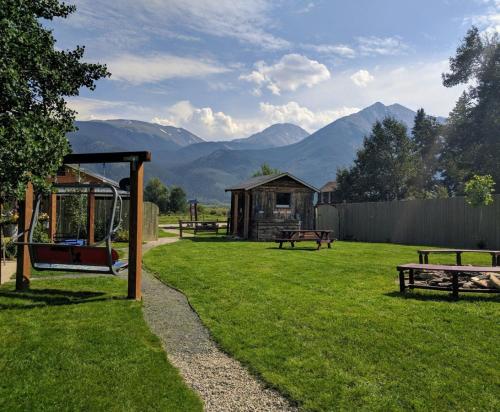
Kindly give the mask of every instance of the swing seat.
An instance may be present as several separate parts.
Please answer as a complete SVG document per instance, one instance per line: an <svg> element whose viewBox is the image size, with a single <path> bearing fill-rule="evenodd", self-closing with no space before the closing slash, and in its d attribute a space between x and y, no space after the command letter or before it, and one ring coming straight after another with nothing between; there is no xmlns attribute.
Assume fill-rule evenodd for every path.
<svg viewBox="0 0 500 412"><path fill-rule="evenodd" d="M32 255L32 263L34 268L40 270L57 270L106 273L116 273L128 267L128 262L118 261L118 253L112 248L111 253L112 261L110 266L108 247L84 246L65 245L57 244L32 244L30 247Z"/></svg>

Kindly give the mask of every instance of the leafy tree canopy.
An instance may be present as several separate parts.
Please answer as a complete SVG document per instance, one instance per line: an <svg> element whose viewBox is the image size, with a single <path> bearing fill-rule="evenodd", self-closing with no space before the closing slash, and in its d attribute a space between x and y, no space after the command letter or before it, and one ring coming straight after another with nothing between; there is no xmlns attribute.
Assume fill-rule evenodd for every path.
<svg viewBox="0 0 500 412"><path fill-rule="evenodd" d="M169 206L169 193L168 189L162 182L159 178L156 177L149 180L144 190L144 200L151 202L156 204L159 208L160 213L167 213Z"/></svg>
<svg viewBox="0 0 500 412"><path fill-rule="evenodd" d="M185 212L187 209L187 201L186 194L182 188L174 185L171 189L169 207L170 211L175 212Z"/></svg>
<svg viewBox="0 0 500 412"><path fill-rule="evenodd" d="M73 124L75 113L67 107L64 97L78 95L81 87L95 88L95 81L109 75L105 65L83 63L84 47L77 46L75 50L58 50L55 46L56 42L51 31L42 25L41 20L51 20L57 17L65 18L76 9L57 0L0 0L0 177L2 198L23 197L26 185L30 180L38 189L47 188L46 178L55 174L62 162L63 156L71 151L65 134L74 129Z"/></svg>
<svg viewBox="0 0 500 412"><path fill-rule="evenodd" d="M465 187L466 202L473 206L479 206L484 205L486 206L493 203L493 196L495 183L490 175L478 176L480 175L474 175L470 180L466 182Z"/></svg>
<svg viewBox="0 0 500 412"><path fill-rule="evenodd" d="M358 152L353 166L348 169L340 169L337 173L337 186L335 193L336 200L357 201L382 201L404 199L409 195L416 172L416 168L414 160L414 148L411 140L408 136L406 126L392 118L387 118L380 122L376 122L370 135L364 139L363 146Z"/></svg>
<svg viewBox="0 0 500 412"><path fill-rule="evenodd" d="M260 168L260 169L255 172L252 176L253 177L264 176L277 174L282 173L278 170L279 169L273 168L268 164L267 163L263 163Z"/></svg>

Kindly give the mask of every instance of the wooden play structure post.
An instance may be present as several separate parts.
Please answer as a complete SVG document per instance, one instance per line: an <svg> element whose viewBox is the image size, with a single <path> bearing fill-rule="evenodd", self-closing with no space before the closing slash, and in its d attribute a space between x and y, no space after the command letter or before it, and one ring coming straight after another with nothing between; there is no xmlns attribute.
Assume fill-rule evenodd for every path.
<svg viewBox="0 0 500 412"><path fill-rule="evenodd" d="M110 153L68 154L64 159L64 164L92 164L115 163L130 163L130 201L129 224L129 255L128 278L128 298L141 300L142 256L143 199L143 186L144 170L143 163L151 160L151 152L114 152ZM19 232L24 234L20 240L22 244L18 246L18 251L16 279L16 288L20 290L28 286L31 270L31 265L28 244L28 232L33 212L33 202L34 198L33 187L30 183L27 187L25 199L21 204L21 211L19 221ZM95 205L95 192L91 192L89 196L88 214L89 232L89 243L94 240ZM56 229L56 195L52 194L50 200L51 213L50 230L51 237L55 235Z"/></svg>
<svg viewBox="0 0 500 412"><path fill-rule="evenodd" d="M29 286L31 271L31 265L28 246L26 244L28 241L28 230L30 226L33 211L34 193L32 183L27 184L24 200L20 202L20 211L18 223L18 232L23 235L18 239L25 244L18 247L17 259L16 282L16 290L22 290Z"/></svg>
<svg viewBox="0 0 500 412"><path fill-rule="evenodd" d="M135 159L130 162L130 205L129 244L129 262L128 297L139 300L141 299L142 258L142 228L143 206L143 180L144 172L143 163Z"/></svg>
<svg viewBox="0 0 500 412"><path fill-rule="evenodd" d="M90 189L88 197L87 210L87 240L89 245L93 244L95 241L95 206L96 202L95 197L95 189Z"/></svg>
<svg viewBox="0 0 500 412"><path fill-rule="evenodd" d="M52 193L50 194L49 205L49 237L51 241L54 241L56 235L57 229L57 221L56 217L57 213L57 195L56 193Z"/></svg>

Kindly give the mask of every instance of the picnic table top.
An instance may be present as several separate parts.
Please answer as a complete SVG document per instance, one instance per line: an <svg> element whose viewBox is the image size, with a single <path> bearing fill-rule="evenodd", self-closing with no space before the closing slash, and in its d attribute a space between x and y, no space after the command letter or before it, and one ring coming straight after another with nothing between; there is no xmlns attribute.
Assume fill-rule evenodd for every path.
<svg viewBox="0 0 500 412"><path fill-rule="evenodd" d="M413 269L422 270L430 270L456 272L495 272L500 273L500 267L476 266L466 266L446 265L426 264L408 263L408 264L397 265L397 270Z"/></svg>
<svg viewBox="0 0 500 412"><path fill-rule="evenodd" d="M481 253L500 254L500 250L495 250L475 249L420 249L416 252L425 254L436 253Z"/></svg>

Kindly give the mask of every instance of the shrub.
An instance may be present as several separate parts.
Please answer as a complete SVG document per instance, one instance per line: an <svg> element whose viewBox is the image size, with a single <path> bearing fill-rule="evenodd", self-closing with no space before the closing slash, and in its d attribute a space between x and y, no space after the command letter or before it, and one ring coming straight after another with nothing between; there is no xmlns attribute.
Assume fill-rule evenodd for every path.
<svg viewBox="0 0 500 412"><path fill-rule="evenodd" d="M491 175L486 175L482 176L478 175L474 175L470 180L466 182L465 187L466 202L472 206L479 206L484 205L486 206L493 203L493 196L495 183Z"/></svg>

